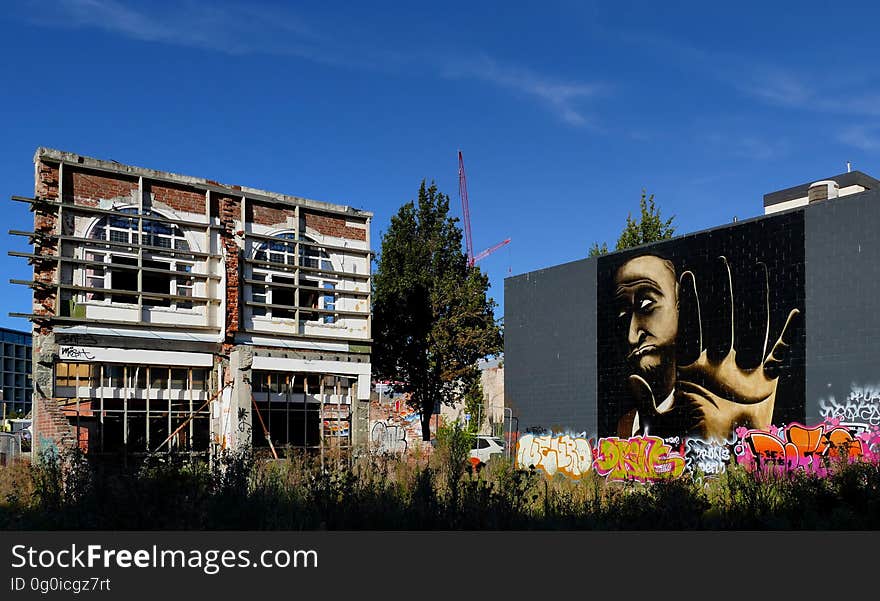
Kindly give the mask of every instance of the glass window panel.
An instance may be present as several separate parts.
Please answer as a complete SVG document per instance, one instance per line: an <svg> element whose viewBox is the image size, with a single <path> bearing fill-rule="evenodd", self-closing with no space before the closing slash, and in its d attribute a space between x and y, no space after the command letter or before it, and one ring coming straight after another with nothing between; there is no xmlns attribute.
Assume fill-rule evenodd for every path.
<svg viewBox="0 0 880 601"><path fill-rule="evenodd" d="M147 366L137 366L135 376L135 387L139 389L145 389L147 385L146 381L147 379Z"/></svg>
<svg viewBox="0 0 880 601"><path fill-rule="evenodd" d="M165 389L168 387L169 369L164 367L149 367L150 375L150 385L152 389Z"/></svg>
<svg viewBox="0 0 880 601"><path fill-rule="evenodd" d="M110 231L110 240L114 242L127 243L129 242L129 232L114 229Z"/></svg>
<svg viewBox="0 0 880 601"><path fill-rule="evenodd" d="M124 366L108 364L104 368L104 387L120 388L124 388Z"/></svg>
<svg viewBox="0 0 880 601"><path fill-rule="evenodd" d="M323 308L326 310L335 310L335 302L336 296L332 293L324 294L323 299ZM334 323L335 319L335 315L323 315L324 323ZM327 290L335 290L335 284L330 282L325 282L322 287Z"/></svg>
<svg viewBox="0 0 880 601"><path fill-rule="evenodd" d="M100 380L101 364L90 364L90 376L91 385L96 387L100 385Z"/></svg>
<svg viewBox="0 0 880 601"><path fill-rule="evenodd" d="M188 387L188 370L184 368L173 368L171 371L171 388L174 390L186 390Z"/></svg>
<svg viewBox="0 0 880 601"><path fill-rule="evenodd" d="M193 390L200 391L207 391L207 369L201 368L192 368L192 374Z"/></svg>

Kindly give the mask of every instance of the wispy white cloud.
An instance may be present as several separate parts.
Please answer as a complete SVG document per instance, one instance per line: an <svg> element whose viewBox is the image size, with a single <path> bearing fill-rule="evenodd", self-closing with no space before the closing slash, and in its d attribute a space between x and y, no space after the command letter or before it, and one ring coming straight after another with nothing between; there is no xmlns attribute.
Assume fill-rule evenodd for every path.
<svg viewBox="0 0 880 601"><path fill-rule="evenodd" d="M706 142L715 148L721 148L732 157L762 161L776 160L788 154L791 149L790 143L787 139L769 138L752 134L715 132L705 136Z"/></svg>
<svg viewBox="0 0 880 601"><path fill-rule="evenodd" d="M339 33L339 23L331 28L309 23L298 15L282 7L232 1L204 3L193 0L161 0L138 6L122 0L31 0L33 10L40 6L39 17L28 17L34 25L78 29L100 30L138 41L195 48L233 55L260 54L288 55L323 64L378 70L392 70L417 65L442 77L476 79L531 98L547 108L565 123L579 127L596 127L595 120L585 110L584 103L604 90L603 86L585 82L556 80L522 67L500 63L486 55L451 58L438 54L415 53L376 44L376 36L350 31ZM370 39L370 44L357 42Z"/></svg>
<svg viewBox="0 0 880 601"><path fill-rule="evenodd" d="M731 79L730 83L744 93L772 105L788 108L821 113L857 116L880 116L880 93L874 84L872 75L842 78L820 74L811 75L791 68L771 67L760 67L748 72L745 77Z"/></svg>
<svg viewBox="0 0 880 601"><path fill-rule="evenodd" d="M840 143L857 148L864 151L875 151L880 150L880 127L851 126L838 133L837 139Z"/></svg>
<svg viewBox="0 0 880 601"><path fill-rule="evenodd" d="M847 115L880 116L880 84L875 70L861 70L853 65L829 74L826 68L811 71L810 67L798 66L742 54L710 51L684 42L651 32L605 29L599 34L606 36L610 41L643 48L646 57L657 62L675 65L676 69L716 82L741 94L767 105L820 113Z"/></svg>
<svg viewBox="0 0 880 601"><path fill-rule="evenodd" d="M779 106L792 107L807 107L813 97L813 93L807 84L793 73L776 67L758 67L750 72L740 73L727 80L731 85L744 93L762 101Z"/></svg>
<svg viewBox="0 0 880 601"><path fill-rule="evenodd" d="M31 5L41 7L39 18L29 17L34 24L69 29L96 29L139 41L204 49L234 55L257 53L286 54L321 62L339 62L328 39L305 23L295 14L275 6L268 8L258 4L200 3L190 0L171 2L155 2L139 7L117 0L47 0Z"/></svg>
<svg viewBox="0 0 880 601"><path fill-rule="evenodd" d="M574 81L565 81L549 78L534 71L518 66L503 64L483 54L479 58L447 64L443 74L450 79L471 78L483 81L536 99L564 122L577 127L590 126L597 126L595 120L584 110L583 103L607 91L607 85Z"/></svg>

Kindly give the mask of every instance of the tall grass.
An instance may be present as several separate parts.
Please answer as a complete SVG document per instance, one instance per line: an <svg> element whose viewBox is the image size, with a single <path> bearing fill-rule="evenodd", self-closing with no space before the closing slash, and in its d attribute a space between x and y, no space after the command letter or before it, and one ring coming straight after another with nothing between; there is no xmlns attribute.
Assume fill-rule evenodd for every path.
<svg viewBox="0 0 880 601"><path fill-rule="evenodd" d="M880 529L880 467L874 463L839 464L825 478L805 473L748 472L736 465L715 479L685 477L648 485L631 482L608 482L591 472L578 481L515 468L510 462L498 457L477 472L464 461L456 440L442 441L430 458L410 459L367 455L353 460L342 456L325 456L323 466L318 458L288 452L288 459L276 461L259 460L249 453L227 454L211 465L178 456L149 457L135 468L124 469L96 462L79 453L45 454L33 463L20 463L0 470L0 529L42 529L171 530L175 529L390 530L490 530L803 529Z"/></svg>

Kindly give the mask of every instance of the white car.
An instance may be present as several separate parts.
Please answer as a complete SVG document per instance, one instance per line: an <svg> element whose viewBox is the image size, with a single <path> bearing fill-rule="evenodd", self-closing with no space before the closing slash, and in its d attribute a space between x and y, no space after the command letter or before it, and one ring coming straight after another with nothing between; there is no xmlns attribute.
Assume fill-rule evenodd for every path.
<svg viewBox="0 0 880 601"><path fill-rule="evenodd" d="M469 454L470 458L484 464L488 462L489 459L492 455L504 453L504 441L500 438L494 436L482 435L477 435L474 445Z"/></svg>

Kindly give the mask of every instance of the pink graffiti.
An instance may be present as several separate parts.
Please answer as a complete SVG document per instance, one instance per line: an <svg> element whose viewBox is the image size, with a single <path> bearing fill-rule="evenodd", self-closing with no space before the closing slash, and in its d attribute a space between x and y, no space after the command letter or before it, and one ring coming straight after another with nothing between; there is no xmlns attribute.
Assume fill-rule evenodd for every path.
<svg viewBox="0 0 880 601"><path fill-rule="evenodd" d="M810 427L794 423L781 428L773 426L767 431L739 428L735 431L741 442L736 447L737 462L751 469L774 466L787 470L803 469L824 475L832 461L880 461L880 428L872 426L858 433L848 425L842 425L836 417L816 426Z"/></svg>

